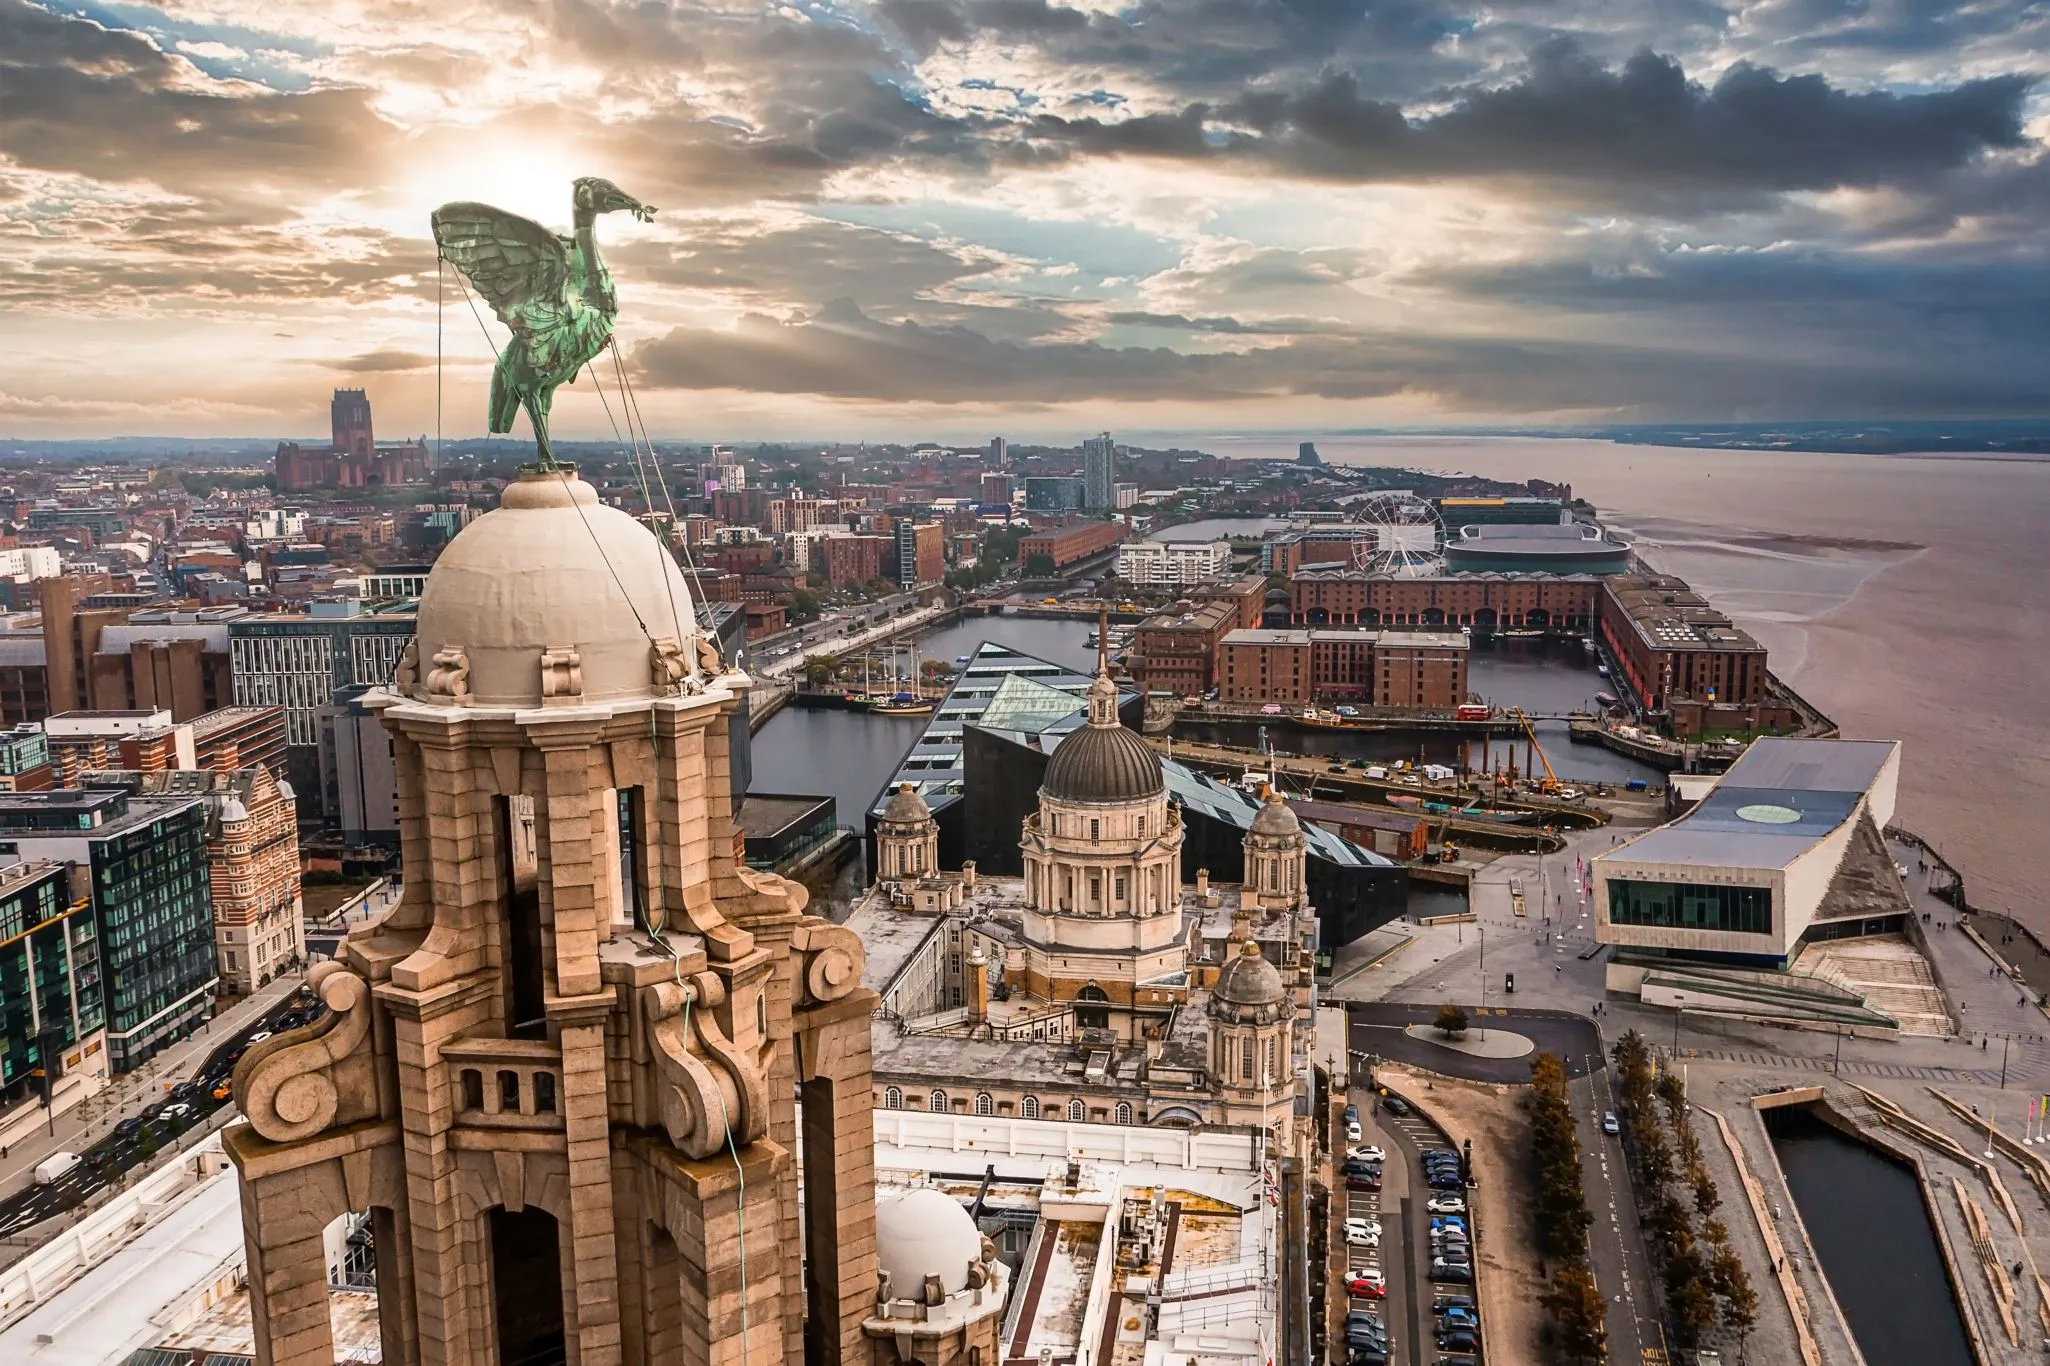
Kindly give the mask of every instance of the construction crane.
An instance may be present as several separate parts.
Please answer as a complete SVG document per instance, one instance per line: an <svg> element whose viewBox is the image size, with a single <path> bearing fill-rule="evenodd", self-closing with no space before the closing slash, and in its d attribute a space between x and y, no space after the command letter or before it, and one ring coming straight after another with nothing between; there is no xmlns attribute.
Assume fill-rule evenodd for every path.
<svg viewBox="0 0 2050 1366"><path fill-rule="evenodd" d="M1546 776L1538 789L1549 796L1562 786L1535 734L1532 724L1521 708L1513 708L1511 713L1522 727L1532 751L1543 767Z"/></svg>

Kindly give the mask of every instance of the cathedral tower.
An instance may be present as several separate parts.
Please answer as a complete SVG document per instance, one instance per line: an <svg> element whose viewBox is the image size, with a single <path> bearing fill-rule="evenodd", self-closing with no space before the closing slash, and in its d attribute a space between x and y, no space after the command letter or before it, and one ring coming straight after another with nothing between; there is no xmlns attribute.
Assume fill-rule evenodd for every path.
<svg viewBox="0 0 2050 1366"><path fill-rule="evenodd" d="M497 1362L718 1366L853 1366L864 1359L876 1294L868 990L860 986L862 946L851 932L804 913L804 890L739 862L731 813L727 724L747 684L700 635L685 580L657 540L568 471L525 475L450 544L425 585L416 640L389 687L366 697L392 735L398 769L404 898L309 977L331 1013L252 1048L235 1071L235 1099L248 1120L224 1139L240 1173L259 1362L332 1363L322 1231L343 1212L370 1212L386 1363L455 1366ZM801 1121L807 1201L825 1216L800 1221L796 1165Z"/></svg>

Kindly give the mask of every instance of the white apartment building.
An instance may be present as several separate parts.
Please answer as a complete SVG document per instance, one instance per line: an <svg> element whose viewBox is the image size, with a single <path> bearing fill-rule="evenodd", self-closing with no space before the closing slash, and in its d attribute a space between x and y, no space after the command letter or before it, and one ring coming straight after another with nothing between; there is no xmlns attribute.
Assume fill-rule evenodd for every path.
<svg viewBox="0 0 2050 1366"><path fill-rule="evenodd" d="M1205 583L1224 576L1231 566L1231 550L1228 542L1179 542L1135 541L1120 545L1117 560L1116 576L1138 586L1175 587Z"/></svg>
<svg viewBox="0 0 2050 1366"><path fill-rule="evenodd" d="M62 572L60 552L53 546L29 546L0 550L0 577L19 581L55 577Z"/></svg>

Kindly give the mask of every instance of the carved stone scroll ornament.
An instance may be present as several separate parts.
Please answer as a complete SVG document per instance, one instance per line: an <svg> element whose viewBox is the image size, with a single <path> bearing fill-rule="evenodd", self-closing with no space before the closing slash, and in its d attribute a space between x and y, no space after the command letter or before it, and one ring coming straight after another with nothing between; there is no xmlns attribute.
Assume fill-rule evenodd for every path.
<svg viewBox="0 0 2050 1366"><path fill-rule="evenodd" d="M791 938L792 951L802 956L798 980L802 990L796 1006L820 1005L842 998L859 986L865 962L865 949L858 935L852 930L819 917L806 916L796 925Z"/></svg>
<svg viewBox="0 0 2050 1366"><path fill-rule="evenodd" d="M701 634L695 638L695 650L699 672L706 678L718 677L724 670L724 665L716 645L712 640Z"/></svg>
<svg viewBox="0 0 2050 1366"><path fill-rule="evenodd" d="M318 1021L259 1044L235 1070L233 1099L258 1134L275 1143L295 1142L337 1127L377 1117L377 1101L370 1046L371 1006L367 981L338 962L316 965L306 979L331 1012Z"/></svg>
<svg viewBox="0 0 2050 1366"><path fill-rule="evenodd" d="M650 652L652 683L659 692L672 693L678 691L690 676L690 663L678 641L671 637L659 637L653 641Z"/></svg>
<svg viewBox="0 0 2050 1366"><path fill-rule="evenodd" d="M753 1057L725 1037L715 1013L727 995L724 984L714 973L700 973L681 983L661 983L642 989L640 995L659 1079L658 1102L661 1122L673 1145L689 1157L703 1159L725 1149L729 1128L736 1144L745 1145L766 1134L768 1113L767 1070L764 1059Z"/></svg>
<svg viewBox="0 0 2050 1366"><path fill-rule="evenodd" d="M393 689L402 696L411 696L419 682L419 653L417 638L409 641L396 666L393 679Z"/></svg>
<svg viewBox="0 0 2050 1366"><path fill-rule="evenodd" d="M465 648L459 645L451 645L437 650L426 679L425 694L432 698L444 698L457 705L466 705L471 697L468 681L470 667Z"/></svg>
<svg viewBox="0 0 2050 1366"><path fill-rule="evenodd" d="M541 694L544 705L559 705L581 701L583 693L580 653L571 647L549 647L543 649L540 658Z"/></svg>

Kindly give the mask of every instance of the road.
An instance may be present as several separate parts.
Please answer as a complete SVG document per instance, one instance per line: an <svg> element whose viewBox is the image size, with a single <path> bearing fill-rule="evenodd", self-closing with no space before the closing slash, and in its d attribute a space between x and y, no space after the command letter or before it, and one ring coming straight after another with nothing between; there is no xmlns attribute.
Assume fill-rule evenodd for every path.
<svg viewBox="0 0 2050 1366"><path fill-rule="evenodd" d="M1482 1082L1520 1084L1530 1081L1529 1056L1506 1059L1475 1057L1404 1033L1407 1025L1432 1025L1439 1009L1435 1004L1383 1002L1348 1004L1350 1047L1446 1075ZM1469 1004L1471 1029L1499 1027L1530 1038L1538 1051L1548 1051L1559 1057L1572 1077L1602 1065L1599 1035L1591 1019L1566 1012L1490 1007L1483 1014Z"/></svg>
<svg viewBox="0 0 2050 1366"><path fill-rule="evenodd" d="M1649 1268L1648 1256L1620 1140L1601 1131L1601 1117L1616 1110L1610 1071L1588 1058L1583 1075L1568 1086L1577 1118L1576 1131L1581 1145L1583 1186L1591 1216L1589 1259L1594 1276L1608 1303L1607 1327L1610 1362L1622 1366L1666 1366L1660 1310Z"/></svg>
<svg viewBox="0 0 2050 1366"><path fill-rule="evenodd" d="M284 991L262 999L263 1012L248 1014L231 1033L216 1032L187 1043L199 1045L178 1062L176 1074L159 1074L127 1092L130 1114L107 1114L68 1139L64 1134L38 1145L39 1151L12 1150L9 1157L26 1165L14 1169L30 1181L0 1203L0 1237L11 1236L82 1203L107 1186L118 1184L129 1169L145 1163L184 1130L204 1124L212 1113L232 1102L213 1096L255 1033L291 1027L326 1008L287 997L294 985L283 982ZM84 1160L53 1183L33 1184L33 1167L55 1151L74 1151ZM158 1081L191 1087L168 1097L192 1105L192 1114L181 1124L151 1113L167 1103ZM95 1131L104 1133L97 1141L86 1142Z"/></svg>

